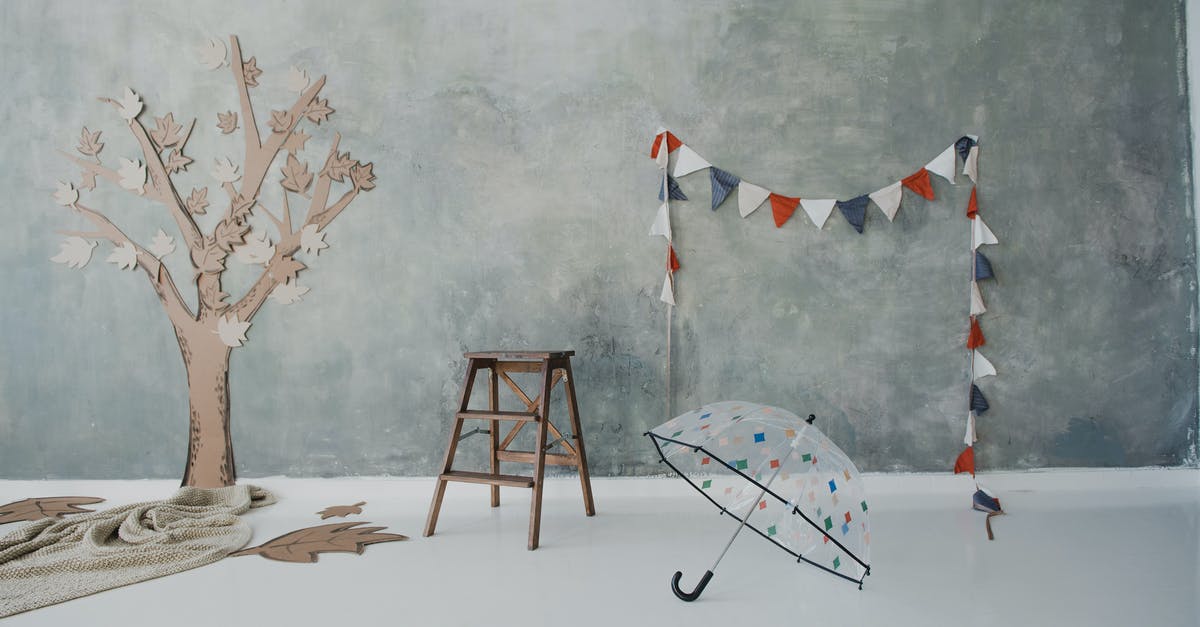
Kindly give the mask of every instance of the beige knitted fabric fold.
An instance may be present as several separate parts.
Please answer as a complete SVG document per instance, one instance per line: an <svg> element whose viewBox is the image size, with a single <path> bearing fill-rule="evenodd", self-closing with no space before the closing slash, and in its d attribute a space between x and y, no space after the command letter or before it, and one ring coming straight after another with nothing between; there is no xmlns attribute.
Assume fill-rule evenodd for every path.
<svg viewBox="0 0 1200 627"><path fill-rule="evenodd" d="M252 529L239 515L251 509L276 502L268 491L247 484L214 489L182 488L169 499L130 505L57 519L45 519L24 524L0 539L0 618L102 591L171 574L212 563L243 547L251 539Z"/></svg>

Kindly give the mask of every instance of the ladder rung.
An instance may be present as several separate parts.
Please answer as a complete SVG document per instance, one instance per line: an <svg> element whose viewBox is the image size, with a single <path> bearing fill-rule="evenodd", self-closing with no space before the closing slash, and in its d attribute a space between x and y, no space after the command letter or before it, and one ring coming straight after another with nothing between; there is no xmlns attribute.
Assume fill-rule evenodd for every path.
<svg viewBox="0 0 1200 627"><path fill-rule="evenodd" d="M534 464L536 462L536 456L533 452L525 451L520 451L498 450L496 454L499 461ZM559 466L578 466L578 461L574 456L548 453L545 456L545 464Z"/></svg>
<svg viewBox="0 0 1200 627"><path fill-rule="evenodd" d="M533 486L534 482L532 477L463 471L448 471L439 476L440 480L514 487L522 487L529 488Z"/></svg>
<svg viewBox="0 0 1200 627"><path fill-rule="evenodd" d="M534 422L537 418L537 413L529 411L495 411L469 410L456 413L457 418L462 419L478 419L496 421L503 420L507 421Z"/></svg>

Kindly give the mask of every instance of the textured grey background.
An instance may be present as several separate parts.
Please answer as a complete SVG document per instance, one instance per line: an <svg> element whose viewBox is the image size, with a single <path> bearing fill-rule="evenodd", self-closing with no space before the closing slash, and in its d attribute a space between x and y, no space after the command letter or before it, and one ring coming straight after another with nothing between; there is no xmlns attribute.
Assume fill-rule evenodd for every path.
<svg viewBox="0 0 1200 627"><path fill-rule="evenodd" d="M185 452L187 390L172 333L143 277L105 265L106 243L82 272L51 264L60 229L80 226L50 200L54 180L77 174L54 150L72 150L81 125L103 130L109 162L136 149L109 108L94 99L131 86L147 100L147 113L200 118L188 152L197 160L180 185L208 184L212 157L240 154L240 136L219 136L214 113L238 107L229 72L204 72L193 51L205 38L236 32L265 73L255 94L259 119L291 100L282 85L290 64L331 77L325 91L337 113L310 141L304 157L320 160L335 129L355 158L373 161L380 183L329 228L328 248L302 277L312 291L296 306L268 304L233 357L233 428L240 475L431 474L439 462L466 349L572 347L593 470L600 475L657 473L643 430L664 419L665 309L657 300L665 247L645 234L656 208L656 168L646 155L653 128L665 124L716 164L784 194L843 198L870 191L914 170L965 131L982 135L981 206L1002 244L986 249L1001 280L985 285L987 353L1001 374L982 383L993 410L979 421L981 468L1196 464L1195 245L1190 186L1183 8L1168 2L645 2L360 2L162 3L8 2L0 4L0 72L4 77L0 240L0 477L178 477ZM681 181L693 201L673 206L680 260L674 342L675 408L735 397L813 413L864 470L947 470L960 449L965 408L969 186L935 181L936 203L909 196L892 225L871 207L864 236L856 235L838 214L819 232L799 213L783 230L773 228L768 207L741 221L734 198L710 213L707 175ZM143 243L170 222L163 209L103 185L91 199ZM178 251L168 265L186 283L187 263Z"/></svg>

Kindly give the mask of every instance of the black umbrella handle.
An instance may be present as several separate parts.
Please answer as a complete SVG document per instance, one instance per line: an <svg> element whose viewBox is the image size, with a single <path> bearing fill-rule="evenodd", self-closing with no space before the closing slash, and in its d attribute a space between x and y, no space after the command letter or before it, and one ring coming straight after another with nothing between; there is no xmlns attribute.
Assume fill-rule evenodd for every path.
<svg viewBox="0 0 1200 627"><path fill-rule="evenodd" d="M709 570L702 576L694 590L690 592L685 592L679 588L679 583L682 576L682 572L678 571L672 576L671 586L674 593L680 600L687 602L691 602L697 599L702 593L713 576L713 572Z"/></svg>

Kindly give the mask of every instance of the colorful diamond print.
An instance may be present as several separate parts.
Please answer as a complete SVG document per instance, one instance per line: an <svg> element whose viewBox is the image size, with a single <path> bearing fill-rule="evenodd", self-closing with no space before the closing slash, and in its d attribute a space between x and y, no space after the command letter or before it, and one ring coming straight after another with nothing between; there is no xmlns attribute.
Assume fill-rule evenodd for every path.
<svg viewBox="0 0 1200 627"><path fill-rule="evenodd" d="M831 517L826 517L824 520L825 529L826 531L831 530L833 526L832 519Z"/></svg>
<svg viewBox="0 0 1200 627"><path fill-rule="evenodd" d="M777 531L776 525L771 525L767 530L768 536L772 536L776 535Z"/></svg>
<svg viewBox="0 0 1200 627"><path fill-rule="evenodd" d="M831 494L835 492L836 492L837 488L835 481L831 479L828 483L830 492Z"/></svg>
<svg viewBox="0 0 1200 627"><path fill-rule="evenodd" d="M769 464L771 469L775 469L780 467L780 463L778 459L772 459Z"/></svg>
<svg viewBox="0 0 1200 627"><path fill-rule="evenodd" d="M758 432L754 434L754 441L757 443L765 442L765 432Z"/></svg>
<svg viewBox="0 0 1200 627"><path fill-rule="evenodd" d="M712 480L704 480L702 484L702 489L707 489L711 487L712 485Z"/></svg>

